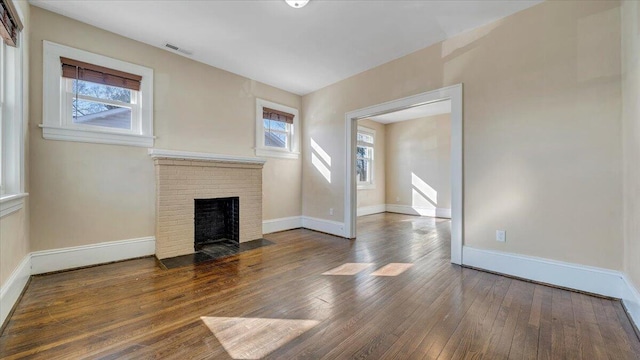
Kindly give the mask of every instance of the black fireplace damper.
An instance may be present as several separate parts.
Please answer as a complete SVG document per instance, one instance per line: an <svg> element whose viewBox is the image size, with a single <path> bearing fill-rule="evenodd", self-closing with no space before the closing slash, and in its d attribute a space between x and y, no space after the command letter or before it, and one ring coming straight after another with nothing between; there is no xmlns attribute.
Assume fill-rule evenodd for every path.
<svg viewBox="0 0 640 360"><path fill-rule="evenodd" d="M239 245L239 197L230 197L228 198L202 199L195 199L195 214L194 219L195 231L194 248L198 251L209 245L225 242L232 242Z"/></svg>

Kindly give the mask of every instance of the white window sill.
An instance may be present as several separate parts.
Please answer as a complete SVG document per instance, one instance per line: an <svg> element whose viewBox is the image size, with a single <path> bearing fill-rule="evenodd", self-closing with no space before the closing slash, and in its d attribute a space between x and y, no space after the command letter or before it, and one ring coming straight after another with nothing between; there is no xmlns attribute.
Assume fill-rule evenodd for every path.
<svg viewBox="0 0 640 360"><path fill-rule="evenodd" d="M291 151L266 148L256 148L255 150L256 156L276 157L280 158L291 159L299 159L300 152L291 152Z"/></svg>
<svg viewBox="0 0 640 360"><path fill-rule="evenodd" d="M24 198L29 195L26 193L22 193L18 194L4 195L0 197L0 218L10 214L21 209L24 205Z"/></svg>
<svg viewBox="0 0 640 360"><path fill-rule="evenodd" d="M371 190L376 188L375 184L370 184L366 183L368 184L358 184L357 187L358 190Z"/></svg>
<svg viewBox="0 0 640 360"><path fill-rule="evenodd" d="M134 146L143 147L153 147L155 137L135 134L115 133L97 130L83 130L52 126L41 124L40 126L43 131L43 138L51 140L57 140L81 142L109 144Z"/></svg>

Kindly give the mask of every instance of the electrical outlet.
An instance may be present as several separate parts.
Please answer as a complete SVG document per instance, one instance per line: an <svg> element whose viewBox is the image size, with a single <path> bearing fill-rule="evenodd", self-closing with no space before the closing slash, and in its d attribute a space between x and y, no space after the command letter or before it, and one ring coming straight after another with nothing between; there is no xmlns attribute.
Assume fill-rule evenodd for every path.
<svg viewBox="0 0 640 360"><path fill-rule="evenodd" d="M334 212L334 210L335 209L331 208L329 210L329 215L332 216L333 216Z"/></svg>
<svg viewBox="0 0 640 360"><path fill-rule="evenodd" d="M400 198L398 195L396 198L396 202L400 202Z"/></svg>
<svg viewBox="0 0 640 360"><path fill-rule="evenodd" d="M497 230L496 233L496 241L501 242L506 242L506 231L504 230Z"/></svg>

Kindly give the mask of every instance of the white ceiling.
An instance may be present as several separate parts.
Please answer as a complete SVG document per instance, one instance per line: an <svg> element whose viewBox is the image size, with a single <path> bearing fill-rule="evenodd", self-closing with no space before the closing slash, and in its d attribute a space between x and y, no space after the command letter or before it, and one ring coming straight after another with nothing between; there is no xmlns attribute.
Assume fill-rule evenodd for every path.
<svg viewBox="0 0 640 360"><path fill-rule="evenodd" d="M451 112L451 100L441 101L427 104L398 111L367 118L369 119L384 124L388 124L403 121L410 120L447 113Z"/></svg>
<svg viewBox="0 0 640 360"><path fill-rule="evenodd" d="M301 95L306 94L361 72L418 50L462 32L494 21L534 5L542 1L490 0L442 1L332 1L312 0L302 9L291 8L282 0L260 1L220 1L74 0L29 0L32 4L154 46L163 47L168 42L193 52L190 58Z"/></svg>

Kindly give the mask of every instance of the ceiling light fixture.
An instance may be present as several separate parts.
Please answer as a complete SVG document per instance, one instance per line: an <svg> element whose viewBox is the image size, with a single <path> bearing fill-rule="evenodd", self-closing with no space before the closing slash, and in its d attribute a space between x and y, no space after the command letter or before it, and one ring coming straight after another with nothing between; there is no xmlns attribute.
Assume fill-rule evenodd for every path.
<svg viewBox="0 0 640 360"><path fill-rule="evenodd" d="M285 0L286 3L290 6L294 8L301 8L305 6L310 1L308 0Z"/></svg>

